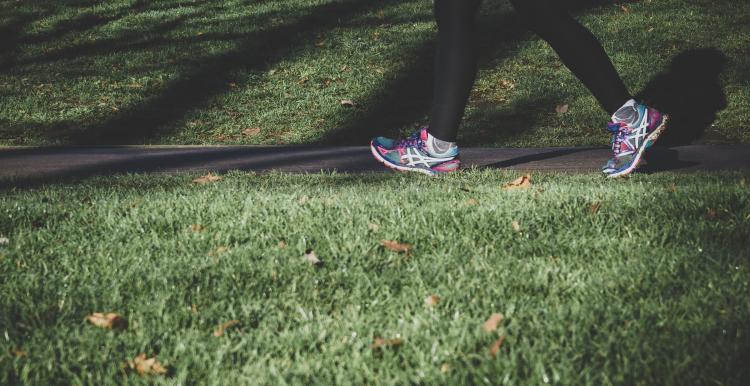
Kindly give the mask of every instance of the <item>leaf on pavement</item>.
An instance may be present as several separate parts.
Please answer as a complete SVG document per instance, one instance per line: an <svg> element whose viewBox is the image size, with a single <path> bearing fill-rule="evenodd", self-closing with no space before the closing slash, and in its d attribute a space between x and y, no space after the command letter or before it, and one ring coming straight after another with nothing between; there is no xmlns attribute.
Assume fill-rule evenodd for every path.
<svg viewBox="0 0 750 386"><path fill-rule="evenodd" d="M156 357L151 358L147 358L145 353L142 353L136 357L132 360L126 361L126 368L136 371L140 375L162 375L167 373L167 368L157 361Z"/></svg>
<svg viewBox="0 0 750 386"><path fill-rule="evenodd" d="M321 264L322 262L317 256L313 250L312 249L308 249L305 253L303 257L310 264L315 266Z"/></svg>
<svg viewBox="0 0 750 386"><path fill-rule="evenodd" d="M483 329L487 332L491 332L497 330L499 324L504 320L504 316L500 313L493 313L485 322L483 325Z"/></svg>
<svg viewBox="0 0 750 386"><path fill-rule="evenodd" d="M193 182L197 184L202 185L218 181L222 179L223 177L215 175L209 172L208 174L200 177L193 180Z"/></svg>
<svg viewBox="0 0 750 386"><path fill-rule="evenodd" d="M222 324L213 332L213 336L216 337L221 337L224 333L225 331L234 326L238 324L239 324L239 320L231 320L227 322Z"/></svg>
<svg viewBox="0 0 750 386"><path fill-rule="evenodd" d="M530 175L526 174L507 184L503 186L504 190L527 189L531 187L531 179Z"/></svg>
<svg viewBox="0 0 750 386"><path fill-rule="evenodd" d="M88 321L93 325L97 327L109 329L115 329L122 328L126 327L127 323L126 319L119 315L115 313L109 312L111 313L93 313L85 318Z"/></svg>
<svg viewBox="0 0 750 386"><path fill-rule="evenodd" d="M439 303L440 299L441 298L437 295L431 295L427 297L426 297L424 301L426 305L431 307L435 306Z"/></svg>
<svg viewBox="0 0 750 386"><path fill-rule="evenodd" d="M397 347L401 346L404 342L404 340L400 338L388 339L383 338L379 337L376 337L373 342L372 349L379 349L393 347Z"/></svg>
<svg viewBox="0 0 750 386"><path fill-rule="evenodd" d="M497 354L504 342L506 338L505 335L501 335L496 341L494 341L490 348L489 352L490 356L494 358Z"/></svg>
<svg viewBox="0 0 750 386"><path fill-rule="evenodd" d="M387 249L399 253L408 253L412 249L412 245L391 240L381 240L381 245Z"/></svg>

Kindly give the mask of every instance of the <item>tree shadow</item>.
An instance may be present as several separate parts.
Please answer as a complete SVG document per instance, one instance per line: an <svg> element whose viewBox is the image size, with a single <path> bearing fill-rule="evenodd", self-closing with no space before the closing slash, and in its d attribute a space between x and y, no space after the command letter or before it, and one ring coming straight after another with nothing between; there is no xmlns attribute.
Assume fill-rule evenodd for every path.
<svg viewBox="0 0 750 386"><path fill-rule="evenodd" d="M661 111L670 115L668 128L659 140L658 145L664 146L687 145L703 138L706 130L715 120L719 111L727 107L726 97L720 79L721 73L728 59L720 50L713 48L685 50L673 58L668 68L651 80L639 94L638 98Z"/></svg>

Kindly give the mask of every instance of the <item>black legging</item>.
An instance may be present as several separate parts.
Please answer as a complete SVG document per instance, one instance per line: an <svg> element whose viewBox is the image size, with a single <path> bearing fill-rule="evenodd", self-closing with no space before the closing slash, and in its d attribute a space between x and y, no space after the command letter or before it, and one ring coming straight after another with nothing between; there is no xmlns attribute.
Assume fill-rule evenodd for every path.
<svg viewBox="0 0 750 386"><path fill-rule="evenodd" d="M437 138L446 141L455 141L458 127L463 116L465 107L475 79L477 68L474 31L474 22L481 0L435 0L435 14L439 31L435 73L434 97L430 123L430 133ZM596 37L574 19L558 4L559 0L510 0L513 6L528 27L549 43L567 67L582 81L608 113L612 114L626 102L631 96Z"/></svg>

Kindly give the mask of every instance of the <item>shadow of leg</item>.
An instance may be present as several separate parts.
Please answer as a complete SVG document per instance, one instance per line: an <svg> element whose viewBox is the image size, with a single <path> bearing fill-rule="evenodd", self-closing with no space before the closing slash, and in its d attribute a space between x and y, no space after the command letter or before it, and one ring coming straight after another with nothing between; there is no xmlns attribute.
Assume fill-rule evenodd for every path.
<svg viewBox="0 0 750 386"><path fill-rule="evenodd" d="M668 69L651 80L638 96L648 104L670 115L669 127L657 144L664 146L686 145L703 138L705 131L716 118L718 112L725 108L727 104L723 88L720 82L720 75L727 60L724 54L713 48L687 50L674 57Z"/></svg>

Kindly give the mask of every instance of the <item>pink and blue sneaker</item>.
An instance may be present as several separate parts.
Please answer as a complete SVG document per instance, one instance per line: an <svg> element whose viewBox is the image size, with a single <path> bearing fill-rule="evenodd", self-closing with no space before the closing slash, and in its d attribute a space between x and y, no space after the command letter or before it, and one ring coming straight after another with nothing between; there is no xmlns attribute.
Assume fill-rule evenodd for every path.
<svg viewBox="0 0 750 386"><path fill-rule="evenodd" d="M370 148L375 159L392 169L405 172L410 171L418 172L432 176L457 171L460 166L459 151L455 146L440 154L430 151L428 144L430 137L426 127L421 129L408 138L398 140L382 137L376 137L371 142Z"/></svg>
<svg viewBox="0 0 750 386"><path fill-rule="evenodd" d="M621 177L632 173L641 163L644 152L653 145L665 129L669 116L642 104L637 104L630 106L638 115L632 124L615 120L608 125L608 131L612 133L612 148L614 157L602 168L602 172L611 178Z"/></svg>

